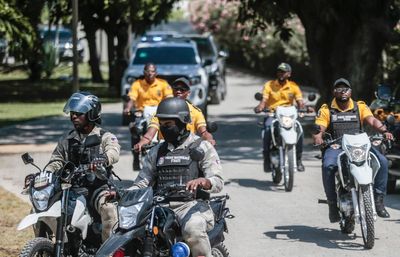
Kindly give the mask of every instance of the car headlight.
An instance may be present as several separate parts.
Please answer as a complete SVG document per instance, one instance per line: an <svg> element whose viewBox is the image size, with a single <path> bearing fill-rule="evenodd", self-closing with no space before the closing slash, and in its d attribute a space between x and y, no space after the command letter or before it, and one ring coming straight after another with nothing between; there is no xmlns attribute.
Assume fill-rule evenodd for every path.
<svg viewBox="0 0 400 257"><path fill-rule="evenodd" d="M350 155L350 158L352 162L363 162L366 160L367 156L367 150L368 146L366 143L365 145L359 146L354 146L346 145L346 147Z"/></svg>
<svg viewBox="0 0 400 257"><path fill-rule="evenodd" d="M292 127L294 122L294 117L292 116L287 116L281 115L279 121L280 119L280 123L282 127L287 128L287 129Z"/></svg>
<svg viewBox="0 0 400 257"><path fill-rule="evenodd" d="M42 211L46 210L48 208L48 204L51 196L53 195L54 191L54 184L50 184L50 185L40 190L32 189L32 194L31 199L34 205L37 210Z"/></svg>
<svg viewBox="0 0 400 257"><path fill-rule="evenodd" d="M195 77L191 77L189 80L191 85L201 84L201 76L193 76Z"/></svg>
<svg viewBox="0 0 400 257"><path fill-rule="evenodd" d="M69 42L66 42L64 46L66 49L72 49L73 48L73 44Z"/></svg>
<svg viewBox="0 0 400 257"><path fill-rule="evenodd" d="M137 221L137 217L139 212L144 204L145 203L141 202L134 205L128 206L118 206L119 223L119 227L123 229L127 229L131 228L136 225Z"/></svg>

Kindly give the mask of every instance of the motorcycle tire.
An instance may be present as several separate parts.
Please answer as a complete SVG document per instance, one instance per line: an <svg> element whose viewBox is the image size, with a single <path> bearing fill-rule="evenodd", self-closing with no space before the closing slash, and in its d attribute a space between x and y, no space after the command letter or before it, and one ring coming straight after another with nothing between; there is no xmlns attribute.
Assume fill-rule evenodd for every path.
<svg viewBox="0 0 400 257"><path fill-rule="evenodd" d="M295 160L294 155L295 148L291 145L288 145L286 149L286 157L288 160L288 165L285 169L285 173L287 173L288 174L284 174L284 181L285 191L288 192L292 191L293 187L294 173L294 164Z"/></svg>
<svg viewBox="0 0 400 257"><path fill-rule="evenodd" d="M282 172L280 171L280 167L274 167L272 173L272 180L274 184L279 184L281 182L282 178Z"/></svg>
<svg viewBox="0 0 400 257"><path fill-rule="evenodd" d="M28 241L28 242L23 248L20 253L19 257L37 257L35 256L49 257L54 255L54 247L53 243L49 239L40 237L38 237Z"/></svg>
<svg viewBox="0 0 400 257"><path fill-rule="evenodd" d="M370 185L362 185L359 189L359 200L360 220L360 224L365 248L372 249L374 245L375 236L374 233L374 222L372 205L371 192L370 193L371 188Z"/></svg>
<svg viewBox="0 0 400 257"><path fill-rule="evenodd" d="M229 253L225 245L224 246L223 242L222 242L217 245L213 247L212 248L212 256L215 257L229 257Z"/></svg>
<svg viewBox="0 0 400 257"><path fill-rule="evenodd" d="M345 234L349 234L353 232L355 227L355 222L353 218L351 217L345 217L345 219L341 222L340 223L340 228L342 233Z"/></svg>

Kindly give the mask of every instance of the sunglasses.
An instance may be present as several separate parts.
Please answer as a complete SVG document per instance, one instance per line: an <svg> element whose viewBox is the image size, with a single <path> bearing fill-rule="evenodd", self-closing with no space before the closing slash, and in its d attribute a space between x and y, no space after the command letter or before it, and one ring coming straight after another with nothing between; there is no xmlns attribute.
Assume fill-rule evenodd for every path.
<svg viewBox="0 0 400 257"><path fill-rule="evenodd" d="M336 88L335 87L334 92L339 93L344 93L351 92L351 89L349 88Z"/></svg>
<svg viewBox="0 0 400 257"><path fill-rule="evenodd" d="M79 116L84 115L84 113L76 112L70 112L70 116L74 116L74 115L78 117Z"/></svg>

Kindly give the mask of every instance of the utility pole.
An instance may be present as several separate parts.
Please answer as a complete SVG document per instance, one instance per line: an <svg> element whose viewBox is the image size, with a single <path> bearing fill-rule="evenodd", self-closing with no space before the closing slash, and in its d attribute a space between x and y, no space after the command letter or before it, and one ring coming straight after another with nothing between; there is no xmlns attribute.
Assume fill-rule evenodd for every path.
<svg viewBox="0 0 400 257"><path fill-rule="evenodd" d="M73 83L72 91L75 92L79 91L79 83L78 62L78 53L77 48L78 38L77 34L78 18L78 0L72 0L72 15L73 45L73 79L72 83Z"/></svg>

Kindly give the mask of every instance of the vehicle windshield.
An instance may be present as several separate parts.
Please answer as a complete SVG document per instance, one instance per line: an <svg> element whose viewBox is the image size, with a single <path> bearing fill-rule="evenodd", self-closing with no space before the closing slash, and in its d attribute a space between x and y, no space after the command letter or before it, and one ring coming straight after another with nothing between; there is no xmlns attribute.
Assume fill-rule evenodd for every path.
<svg viewBox="0 0 400 257"><path fill-rule="evenodd" d="M46 30L48 31L44 31L40 34L42 34L42 38L46 40L53 39L57 38L56 37L56 30ZM68 31L62 30L63 31L58 31L59 35L59 39L62 40L67 40L72 38L72 33Z"/></svg>
<svg viewBox="0 0 400 257"><path fill-rule="evenodd" d="M200 56L202 59L215 56L216 54L211 44L208 39L204 38L194 38L193 40L196 42L197 46Z"/></svg>
<svg viewBox="0 0 400 257"><path fill-rule="evenodd" d="M195 53L194 49L189 47L144 47L137 49L134 60L133 60L132 64L145 64L150 62L159 65L167 64L170 65L193 65L198 64Z"/></svg>

